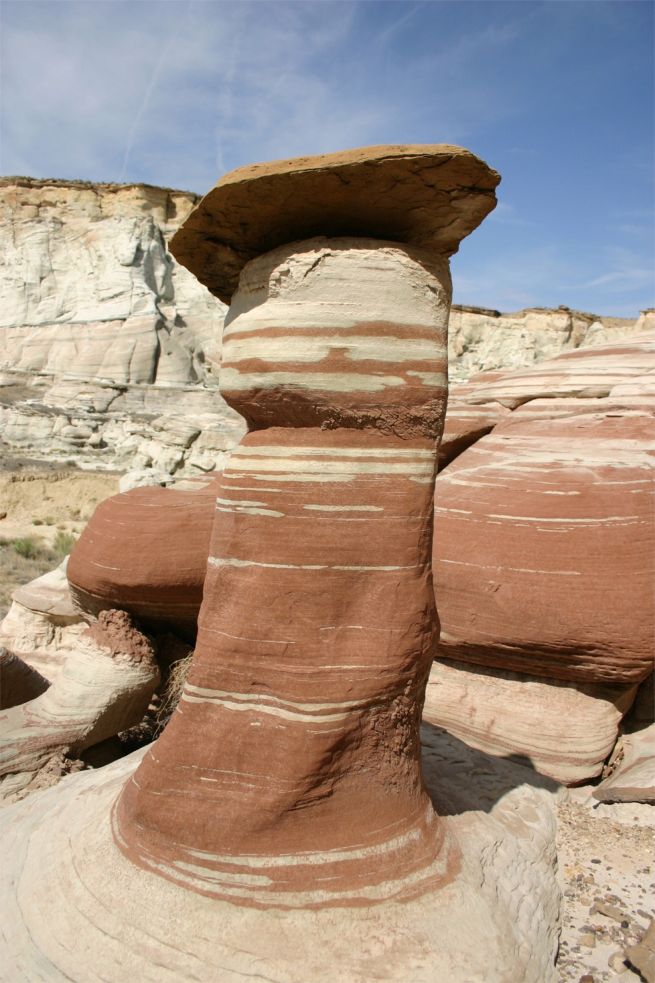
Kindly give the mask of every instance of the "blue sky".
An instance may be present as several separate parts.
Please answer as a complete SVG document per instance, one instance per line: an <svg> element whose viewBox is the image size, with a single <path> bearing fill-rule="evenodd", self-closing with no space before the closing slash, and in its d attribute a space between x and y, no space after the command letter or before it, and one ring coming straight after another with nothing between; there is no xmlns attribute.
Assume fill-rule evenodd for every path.
<svg viewBox="0 0 655 983"><path fill-rule="evenodd" d="M0 9L2 72L0 79L0 173L110 181L141 181L206 192L224 171L249 162L376 143L443 142L462 144L484 158L502 174L497 210L461 247L453 262L455 301L512 310L525 306L562 304L607 315L634 316L643 307L654 306L654 93L653 74L654 4L648 0L451 0L447 2L306 0L127 0L1 0Z"/></svg>

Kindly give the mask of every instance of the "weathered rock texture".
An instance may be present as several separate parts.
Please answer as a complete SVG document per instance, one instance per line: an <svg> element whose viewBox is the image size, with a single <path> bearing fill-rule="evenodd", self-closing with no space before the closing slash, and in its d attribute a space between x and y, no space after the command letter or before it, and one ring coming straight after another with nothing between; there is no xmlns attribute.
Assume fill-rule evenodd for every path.
<svg viewBox="0 0 655 983"><path fill-rule="evenodd" d="M493 755L516 759L563 784L575 784L600 775L604 764L615 743L619 725L635 694L636 687L614 686L596 683L572 683L473 665L444 659L433 663L427 688L423 719L448 731L469 746Z"/></svg>
<svg viewBox="0 0 655 983"><path fill-rule="evenodd" d="M557 357L522 370L493 374L486 380L481 378L474 394L468 394L467 401L475 405L498 403L512 409L534 399L572 397L587 399L607 396L617 388L617 395L629 395L621 387L634 384L636 380L652 379L655 350L655 315L643 319L641 330L632 337L620 343L604 344L594 349L566 352Z"/></svg>
<svg viewBox="0 0 655 983"><path fill-rule="evenodd" d="M171 473L181 468L211 470L240 435L242 426L219 397L206 360L219 340L225 308L167 253L166 240L185 218L198 199L193 194L143 185L106 185L23 178L0 179L0 370L4 370L0 418L5 442L37 453L54 452L102 465L154 466Z"/></svg>
<svg viewBox="0 0 655 983"><path fill-rule="evenodd" d="M74 653L67 660L57 680L38 697L0 712L0 799L11 799L26 789L53 756L63 753L76 754L138 723L142 718L159 679L159 673L150 642L133 627L127 613L114 611L101 613L98 623L80 636Z"/></svg>
<svg viewBox="0 0 655 983"><path fill-rule="evenodd" d="M47 888L31 889L43 826L54 799L44 796L24 839L11 841L22 865L20 894L31 899L22 926L6 940L14 965L52 967L72 979L84 977L91 949L105 979L247 979L388 980L537 981L551 980L556 939L552 827L538 797L523 791L495 815L445 821L435 813L420 771L419 719L438 626L431 577L431 535L436 454L446 402L446 330L451 289L446 254L490 210L497 176L462 151L407 147L404 176L415 176L417 156L443 163L442 195L426 180L409 225L419 229L433 207L433 248L360 238L362 177L380 164L371 188L376 221L406 213L405 183L399 179L398 200L380 179L384 166L398 179L399 148L389 148L387 166L379 148L347 155L353 223L340 237L304 240L254 258L234 255L243 269L224 338L222 392L251 427L221 476L194 658L176 714L131 777L125 765L105 781L69 783L59 816L79 819ZM285 208L267 218L273 229L312 174L311 216L332 178L322 158L279 164L271 196ZM42 902L53 888L62 894L55 921L44 922ZM332 159L337 195L326 199L327 215L343 200L341 167ZM248 170L224 183L228 189L243 184L260 187ZM297 209L290 208L287 237L297 234ZM204 269L207 253L195 244L190 255ZM236 242L248 217L232 215ZM80 815L77 793L91 792ZM16 901L10 888L7 917ZM90 897L81 911L79 891Z"/></svg>
<svg viewBox="0 0 655 983"><path fill-rule="evenodd" d="M142 619L176 623L180 628L194 629L201 602L211 532L220 480L215 476L205 481L198 480L186 488L142 487L110 498L99 506L74 548L67 571L73 600L79 610L92 615L103 609L119 607Z"/></svg>
<svg viewBox="0 0 655 983"><path fill-rule="evenodd" d="M443 699L432 699L429 719L485 750L528 758L543 771L568 784L598 776L616 738L621 715L630 707L638 681L652 678L655 629L653 493L655 406L652 393L654 337L647 333L617 344L569 354L515 373L487 373L453 388L440 458L445 467L436 483L435 580L442 627L435 672ZM538 695L538 714L539 726L530 726L530 697Z"/></svg>
<svg viewBox="0 0 655 983"><path fill-rule="evenodd" d="M588 412L542 420L524 419L519 410L457 458L440 476L436 509L435 544L435 582L442 623L439 655L476 664L578 682L638 683L653 670L653 596L655 548L653 522L653 413L625 411L606 405Z"/></svg>
<svg viewBox="0 0 655 983"><path fill-rule="evenodd" d="M242 437L243 424L218 395L214 362L219 358L220 333L225 307L166 252L166 241L180 226L198 199L191 193L142 185L115 185L23 178L0 178L0 412L3 442L27 456L73 457L91 466L149 469L160 476L209 472L222 466L226 451ZM406 148L392 148L393 166L402 172L402 182L391 176L387 150L363 169L356 153L343 156L339 178L326 157L324 169L299 165L295 177L305 182L295 201L280 208L275 195L276 182L285 178L260 165L229 183L231 217L239 216L239 232L224 243L232 273L277 210L276 224L268 229L267 249L281 233L298 238L327 229L317 221L312 189L320 184L323 207L329 200L334 223L353 222L346 181L363 180L368 193L357 198L358 220L381 235L444 238L438 216L452 204L458 218L446 235L461 234L469 207L461 188L478 177L476 159L447 147L436 165L415 153L408 169ZM649 314L637 321L605 318L566 309L531 309L508 314L478 308L454 307L450 319L450 379L459 380L481 370L526 365L560 353L646 329ZM425 191L424 179L434 186L436 209L407 209ZM390 201L390 186L403 202L394 214L375 200L376 193ZM212 212L213 192L209 192L195 221L202 224Z"/></svg>
<svg viewBox="0 0 655 983"><path fill-rule="evenodd" d="M422 789L417 734L421 698L438 626L430 580L429 532L436 462L435 445L445 410L448 271L443 260L393 244L321 239L278 249L248 264L225 331L221 383L225 397L257 426L234 451L221 478L195 656L177 714L124 791L116 811L116 836L130 860L196 890L248 904L306 907L410 897L451 878L456 861Z"/></svg>
<svg viewBox="0 0 655 983"><path fill-rule="evenodd" d="M442 886L439 905L426 908L423 898L392 905L290 910L245 908L180 888L155 874L134 867L113 844L109 819L113 802L141 759L142 751L100 770L85 772L0 812L0 845L4 876L0 887L0 981L10 983L20 978L93 983L124 983L126 976L148 983L213 980L229 983L266 979L281 983L306 983L308 978L326 983L369 983L373 980L468 983L551 983L557 942L558 891L555 881L555 819L547 793L524 783L534 779L528 770L481 756L443 734L426 735L424 770L426 786L438 810L452 813L442 821L459 843L466 874Z"/></svg>
<svg viewBox="0 0 655 983"><path fill-rule="evenodd" d="M602 802L646 802L655 804L655 723L650 726L631 734L623 734L618 743L610 763L611 774L593 792L594 797ZM655 696L651 686L651 697Z"/></svg>
<svg viewBox="0 0 655 983"><path fill-rule="evenodd" d="M541 362L571 350L609 343L648 330L653 324L653 312L644 312L636 319L604 317L563 307L555 309L533 308L507 313L471 307L452 305L449 327L449 350L452 381L466 380L478 372L499 369L507 371Z"/></svg>
<svg viewBox="0 0 655 983"><path fill-rule="evenodd" d="M225 174L201 202L175 236L172 247L177 260L187 266L214 295L229 303L238 283L240 272L248 261L280 245L317 236L361 236L425 246L447 257L456 251L462 238L468 235L495 206L495 191L500 176L466 149L446 144L440 145L385 145L290 160L254 164Z"/></svg>
<svg viewBox="0 0 655 983"><path fill-rule="evenodd" d="M79 637L86 630L86 623L81 613L75 609L66 576L66 560L58 568L13 591L11 606L5 618L0 621L0 643L39 673L49 682L54 682L68 658L76 649Z"/></svg>

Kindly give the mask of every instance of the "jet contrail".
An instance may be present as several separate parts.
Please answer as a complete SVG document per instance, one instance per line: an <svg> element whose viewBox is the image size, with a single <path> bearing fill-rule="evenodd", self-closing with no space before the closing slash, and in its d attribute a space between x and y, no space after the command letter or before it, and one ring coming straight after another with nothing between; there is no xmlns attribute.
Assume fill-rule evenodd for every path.
<svg viewBox="0 0 655 983"><path fill-rule="evenodd" d="M119 181L124 182L126 175L128 162L141 121L147 108L153 91L156 85L167 55L172 44L173 36L171 35L166 43L160 50L160 52L150 77L141 103L131 125L125 149Z"/></svg>

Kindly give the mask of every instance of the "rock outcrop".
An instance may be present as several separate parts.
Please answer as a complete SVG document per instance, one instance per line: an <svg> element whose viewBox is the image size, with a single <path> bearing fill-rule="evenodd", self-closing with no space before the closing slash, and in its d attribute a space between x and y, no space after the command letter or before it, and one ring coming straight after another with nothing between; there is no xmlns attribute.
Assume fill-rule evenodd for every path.
<svg viewBox="0 0 655 983"><path fill-rule="evenodd" d="M650 392L654 336L642 333L630 341L566 355L515 373L489 373L455 388L446 425L443 470L437 482L435 536L435 583L442 625L434 676L437 698L430 700L429 719L485 751L529 757L540 770L567 784L598 776L616 739L620 720L630 705L639 682L652 677L654 628L653 441L655 406Z"/></svg>
<svg viewBox="0 0 655 983"><path fill-rule="evenodd" d="M603 401L585 412L543 420L523 419L520 409L453 461L439 477L435 529L435 585L443 623L439 651L443 657L540 676L581 682L638 683L653 670L653 596L655 544L652 519L653 413L626 411Z"/></svg>
<svg viewBox="0 0 655 983"><path fill-rule="evenodd" d="M65 559L60 566L26 585L18 588L12 593L12 603L6 616L0 623L0 644L15 655L51 683L57 678L70 655L76 651L80 635L85 631L87 624L82 614L75 608L67 580Z"/></svg>
<svg viewBox="0 0 655 983"><path fill-rule="evenodd" d="M622 734L609 765L610 774L593 792L594 798L602 802L642 802L655 804L655 723L634 733ZM651 698L654 695L651 686Z"/></svg>
<svg viewBox="0 0 655 983"><path fill-rule="evenodd" d="M645 311L636 320L624 318L611 318L561 307L555 309L531 308L509 313L472 307L453 305L449 327L449 350L452 381L458 382L484 371L502 370L506 371L532 365L579 348L584 349L614 342L649 329L653 319L653 312Z"/></svg>
<svg viewBox="0 0 655 983"><path fill-rule="evenodd" d="M159 681L159 672L151 645L143 635L134 628L126 612L106 611L101 614L97 624L80 635L74 653L66 661L56 681L37 697L0 712L0 800L11 800L27 789L54 756L68 753L75 755L140 722Z"/></svg>
<svg viewBox="0 0 655 983"><path fill-rule="evenodd" d="M101 466L154 467L171 474L187 465L190 471L211 471L241 434L241 424L220 398L208 363L219 337L225 308L193 279L167 252L166 241L197 202L196 195L144 185L95 185L82 182L5 178L0 181L2 248L0 255L0 365L2 380L0 412L4 441L33 454L53 453Z"/></svg>
<svg viewBox="0 0 655 983"><path fill-rule="evenodd" d="M73 458L89 466L192 475L221 469L226 453L244 433L241 419L229 410L217 391L216 371L224 306L167 253L166 244L199 199L191 193L142 185L118 185L5 177L0 180L0 224L3 246L0 252L0 414L3 441L21 455ZM456 382L482 370L527 365L570 349L592 345L643 330L647 320L612 319L565 309L532 309L510 313L459 306L450 314L450 377ZM367 205L361 195L357 215L344 213L345 182L357 161L355 153L328 191L334 224L357 221L392 238L407 225L407 210L420 190L416 180L383 178L404 203L392 216ZM258 248L272 248L285 224L257 238L266 226L277 177L258 164L251 173L252 197L245 203L236 198L242 243L235 240L221 252L220 263L249 252L248 235ZM326 230L316 223L316 208L311 197L313 174L300 167L295 175L303 186L285 221L301 237ZM459 158L446 156L429 177L440 200L439 211L458 192L448 175ZM425 213L412 234L420 241L438 221ZM211 215L212 194L204 200L197 215ZM455 234L465 220L460 213L450 234ZM367 169L366 187L377 167ZM240 188L229 187L230 202Z"/></svg>
<svg viewBox="0 0 655 983"><path fill-rule="evenodd" d="M78 610L93 617L103 609L118 607L147 622L166 622L175 624L180 630L194 633L202 596L211 532L221 488L219 476L212 475L206 478L180 482L174 488L142 487L111 497L99 506L75 546L68 564L67 573L73 602Z"/></svg>
<svg viewBox="0 0 655 983"><path fill-rule="evenodd" d="M432 665L427 688L423 719L446 730L467 745L491 755L517 760L562 784L571 785L586 781L601 774L604 763L614 748L620 723L635 696L636 687L594 683L573 683L469 664L441 658Z"/></svg>
<svg viewBox="0 0 655 983"><path fill-rule="evenodd" d="M220 222L201 208L179 250L226 297L241 274L224 335L222 393L250 425L220 478L195 654L178 707L165 731L133 771L127 762L95 780L81 776L55 796L46 792L28 814L16 807L11 818L22 834L4 842L15 860L3 920L14 920L20 894L20 928L3 941L12 965L82 979L92 950L106 980L199 978L363 981L381 976L396 981L551 981L556 944L553 823L547 805L530 789L519 789L495 810L448 820L435 812L420 771L420 709L438 627L431 577L431 532L436 456L446 403L446 334L450 287L447 254L491 209L498 176L465 150L437 147L378 148L239 171L220 182L211 204L231 217L234 244L247 239L241 255L233 248L220 275L224 251L213 235ZM345 224L329 237L278 245L250 236L248 206L260 191L266 223L279 242L299 234L293 203L310 187L307 210L313 221L326 201ZM43 829L58 843L63 823L69 839L43 881ZM398 217L408 224L400 242L377 241L386 211L396 238ZM361 197L371 200L372 226L364 226ZM253 218L258 236L267 227Z"/></svg>

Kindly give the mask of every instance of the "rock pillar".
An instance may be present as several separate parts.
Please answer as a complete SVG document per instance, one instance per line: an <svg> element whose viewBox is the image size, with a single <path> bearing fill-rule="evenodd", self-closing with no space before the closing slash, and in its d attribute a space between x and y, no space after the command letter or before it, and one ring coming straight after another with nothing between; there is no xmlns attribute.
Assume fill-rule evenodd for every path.
<svg viewBox="0 0 655 983"><path fill-rule="evenodd" d="M449 878L457 861L422 784L418 728L438 625L431 573L432 516L437 447L443 424L447 387L446 335L451 288L447 260L435 252L398 243L350 238L320 238L275 248L245 265L225 329L221 383L222 396L247 419L250 431L233 453L219 487L195 656L178 709L166 730L124 788L113 813L115 841L132 862L196 891L247 905L305 907L373 902L418 895Z"/></svg>

